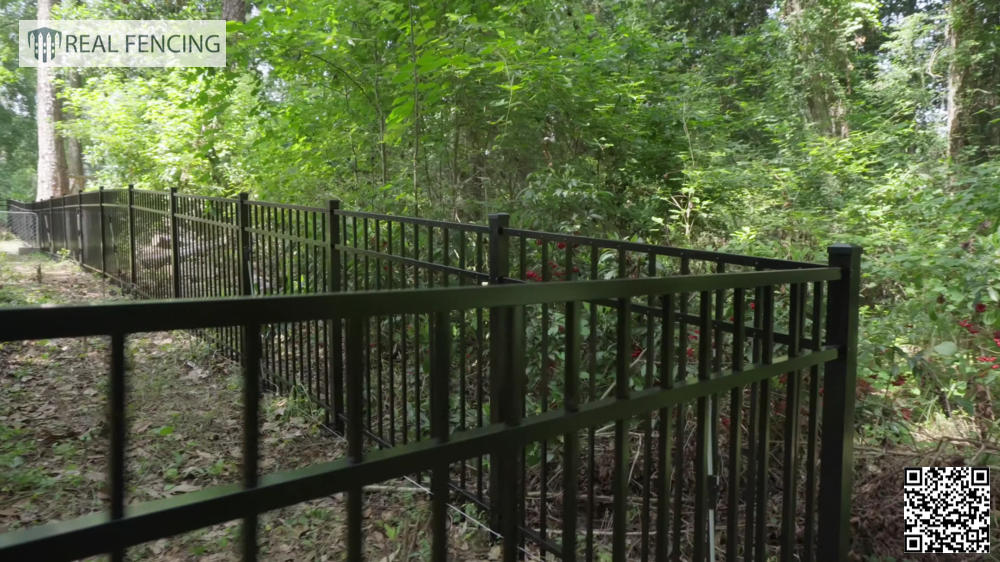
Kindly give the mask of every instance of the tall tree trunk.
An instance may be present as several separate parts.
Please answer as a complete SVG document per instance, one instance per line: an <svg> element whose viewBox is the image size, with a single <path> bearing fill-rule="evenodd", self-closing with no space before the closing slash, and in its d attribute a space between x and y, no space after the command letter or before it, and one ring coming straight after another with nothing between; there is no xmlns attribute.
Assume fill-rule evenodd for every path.
<svg viewBox="0 0 1000 562"><path fill-rule="evenodd" d="M420 116L419 93L419 78L417 60L417 52L414 34L414 23L413 0L408 3L409 27L409 41L411 60L413 67L413 143L412 166L412 185L414 200L414 210L419 212L418 162L420 147Z"/></svg>
<svg viewBox="0 0 1000 562"><path fill-rule="evenodd" d="M36 111L38 150L36 200L44 200L65 195L67 189L65 169L65 160L61 138L56 134L56 124L59 119L60 110L53 81L56 70L44 65L37 68L36 96ZM42 21L50 19L52 0L38 0L37 19Z"/></svg>
<svg viewBox="0 0 1000 562"><path fill-rule="evenodd" d="M947 44L951 54L948 67L946 105L948 145L948 156L953 159L958 157L964 145L965 138L962 125L963 117L962 113L963 109L962 99L965 68L959 59L960 32L961 26L960 19L963 11L962 0L954 0L950 3L947 30Z"/></svg>
<svg viewBox="0 0 1000 562"><path fill-rule="evenodd" d="M85 187L85 177L81 144L78 139L72 136L66 136L64 140L65 144L67 177L68 177L68 189L69 193L78 193L83 191ZM70 70L68 74L68 83L71 88L78 88L82 85L79 73L75 70ZM77 115L72 115L72 118L76 119Z"/></svg>
<svg viewBox="0 0 1000 562"><path fill-rule="evenodd" d="M227 21L241 22L245 22L246 14L246 4L244 0L223 0L222 13L223 19Z"/></svg>

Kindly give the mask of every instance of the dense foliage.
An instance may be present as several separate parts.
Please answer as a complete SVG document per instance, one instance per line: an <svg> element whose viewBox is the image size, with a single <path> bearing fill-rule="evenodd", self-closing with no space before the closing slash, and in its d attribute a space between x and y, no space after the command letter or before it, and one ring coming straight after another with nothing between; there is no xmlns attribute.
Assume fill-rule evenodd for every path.
<svg viewBox="0 0 1000 562"><path fill-rule="evenodd" d="M997 431L984 410L1000 388L1000 177L997 84L1000 65L1000 7L989 0L752 0L649 2L634 0L405 3L395 0L253 3L246 23L231 23L228 69L86 71L81 88L63 88L64 104L79 118L62 123L63 134L83 140L90 187L127 185L229 195L245 190L262 199L314 203L337 196L349 207L474 220L496 210L509 211L519 225L785 257L825 260L825 245L845 241L865 246L862 363L863 420L871 437L908 439L908 427L941 414L980 413L981 431ZM32 73L14 67L10 18L21 17L31 6L13 1L4 5L4 43L0 45L0 195L24 195L32 184ZM57 9L63 17L219 17L220 6L210 3L146 5L68 0Z"/></svg>

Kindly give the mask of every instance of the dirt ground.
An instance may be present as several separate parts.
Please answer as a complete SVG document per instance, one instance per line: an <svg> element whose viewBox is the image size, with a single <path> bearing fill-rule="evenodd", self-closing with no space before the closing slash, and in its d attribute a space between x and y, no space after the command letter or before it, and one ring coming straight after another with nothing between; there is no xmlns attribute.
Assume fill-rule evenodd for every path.
<svg viewBox="0 0 1000 562"><path fill-rule="evenodd" d="M28 527L53 520L63 520L106 508L106 454L109 444L105 409L109 344L106 338L83 338L0 343L0 532ZM207 344L185 332L134 334L127 339L128 401L127 500L133 504L239 480L241 451L241 382L238 365L217 355ZM428 496L408 481L386 482L365 494L365 558L383 562L426 559L430 548ZM260 554L265 561L344 560L344 498L337 494L260 516ZM293 392L291 396L265 395L262 401L261 471L266 472L305 466L341 457L346 445L323 428L323 414ZM124 299L117 289L72 263L37 255L20 256L0 252L0 307L34 304L110 301ZM130 548L127 557L134 560L238 560L239 523L231 522ZM449 544L455 560L497 560L500 552L482 529L453 511Z"/></svg>

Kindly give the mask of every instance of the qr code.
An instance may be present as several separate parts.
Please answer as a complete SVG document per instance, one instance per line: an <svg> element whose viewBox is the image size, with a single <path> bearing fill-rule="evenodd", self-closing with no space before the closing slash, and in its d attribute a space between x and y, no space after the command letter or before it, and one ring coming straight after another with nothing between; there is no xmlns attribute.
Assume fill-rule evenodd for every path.
<svg viewBox="0 0 1000 562"><path fill-rule="evenodd" d="M988 468L960 467L921 467L905 469L904 492L904 525L905 553L989 553L990 478Z"/></svg>

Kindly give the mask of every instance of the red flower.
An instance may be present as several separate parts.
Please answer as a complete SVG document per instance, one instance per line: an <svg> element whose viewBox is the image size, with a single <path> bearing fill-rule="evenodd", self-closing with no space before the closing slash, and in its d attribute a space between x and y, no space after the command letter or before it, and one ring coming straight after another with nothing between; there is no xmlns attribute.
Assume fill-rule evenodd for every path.
<svg viewBox="0 0 1000 562"><path fill-rule="evenodd" d="M542 246L543 242L541 239L536 239L535 241L536 245L540 246L541 244Z"/></svg>
<svg viewBox="0 0 1000 562"><path fill-rule="evenodd" d="M538 273L533 270L527 272L526 273L525 275L527 279L535 281L539 281L542 279L541 278Z"/></svg>
<svg viewBox="0 0 1000 562"><path fill-rule="evenodd" d="M695 335L688 335L689 339L690 340L695 341L699 338Z"/></svg>
<svg viewBox="0 0 1000 562"><path fill-rule="evenodd" d="M979 333L980 330L973 325L970 321L966 320L961 320L957 323L966 329L970 334L974 334Z"/></svg>
<svg viewBox="0 0 1000 562"><path fill-rule="evenodd" d="M997 359L996 357L984 356L979 356L981 357L977 357L977 361L989 363L994 363Z"/></svg>
<svg viewBox="0 0 1000 562"><path fill-rule="evenodd" d="M633 349L631 356L634 359L638 357L642 354L643 350L643 349L637 346Z"/></svg>
<svg viewBox="0 0 1000 562"><path fill-rule="evenodd" d="M997 370L995 369L1000 369L1000 364L993 364L992 366L991 364L991 369Z"/></svg>
<svg viewBox="0 0 1000 562"><path fill-rule="evenodd" d="M751 301L749 304L750 311L751 310L755 310L756 306L756 305L755 301Z"/></svg>
<svg viewBox="0 0 1000 562"><path fill-rule="evenodd" d="M900 411L903 418L907 420L910 420L912 415L912 411L908 408L902 408Z"/></svg>
<svg viewBox="0 0 1000 562"><path fill-rule="evenodd" d="M1000 337L994 337L993 340L997 346L1000 346Z"/></svg>
<svg viewBox="0 0 1000 562"><path fill-rule="evenodd" d="M690 358L694 358L695 354L695 352L693 348L688 348L686 352L688 357Z"/></svg>
<svg viewBox="0 0 1000 562"><path fill-rule="evenodd" d="M977 313L984 313L987 307L984 303L980 303L976 305L975 309Z"/></svg>
<svg viewBox="0 0 1000 562"><path fill-rule="evenodd" d="M730 429L730 418L725 416L722 416L720 420L722 424L726 429Z"/></svg>
<svg viewBox="0 0 1000 562"><path fill-rule="evenodd" d="M565 249L566 247L566 243L564 242L558 242L557 244L557 248L560 249Z"/></svg>

